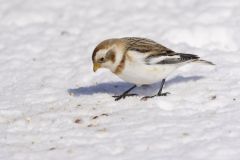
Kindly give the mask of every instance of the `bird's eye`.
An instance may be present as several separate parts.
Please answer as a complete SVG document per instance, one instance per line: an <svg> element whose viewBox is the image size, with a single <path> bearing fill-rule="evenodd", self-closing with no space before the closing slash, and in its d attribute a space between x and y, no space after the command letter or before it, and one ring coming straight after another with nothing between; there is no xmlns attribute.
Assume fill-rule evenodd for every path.
<svg viewBox="0 0 240 160"><path fill-rule="evenodd" d="M104 58L103 57L99 59L100 64L101 63L104 62Z"/></svg>

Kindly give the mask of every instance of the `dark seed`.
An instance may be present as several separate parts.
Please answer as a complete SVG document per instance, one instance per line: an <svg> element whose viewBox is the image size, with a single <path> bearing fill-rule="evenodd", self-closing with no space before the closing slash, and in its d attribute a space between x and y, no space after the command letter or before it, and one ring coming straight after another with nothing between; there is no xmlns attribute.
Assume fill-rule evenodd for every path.
<svg viewBox="0 0 240 160"><path fill-rule="evenodd" d="M77 119L73 122L75 123L79 123L78 124L82 122L82 120L81 119Z"/></svg>
<svg viewBox="0 0 240 160"><path fill-rule="evenodd" d="M215 100L217 97L215 94L213 97L212 95L210 99L212 100Z"/></svg>
<svg viewBox="0 0 240 160"><path fill-rule="evenodd" d="M95 116L91 119L97 119L98 117L99 116Z"/></svg>

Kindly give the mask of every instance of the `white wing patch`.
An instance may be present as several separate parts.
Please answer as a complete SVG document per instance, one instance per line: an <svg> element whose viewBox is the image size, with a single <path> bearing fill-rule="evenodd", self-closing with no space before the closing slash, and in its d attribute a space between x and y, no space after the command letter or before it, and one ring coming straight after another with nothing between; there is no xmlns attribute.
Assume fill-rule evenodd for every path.
<svg viewBox="0 0 240 160"><path fill-rule="evenodd" d="M163 55L165 56L158 55L160 56L151 57L147 57L145 60L148 65L157 64L161 64L163 63L168 64L166 63L172 64L174 62L179 63L181 61L181 57L179 55L169 56Z"/></svg>

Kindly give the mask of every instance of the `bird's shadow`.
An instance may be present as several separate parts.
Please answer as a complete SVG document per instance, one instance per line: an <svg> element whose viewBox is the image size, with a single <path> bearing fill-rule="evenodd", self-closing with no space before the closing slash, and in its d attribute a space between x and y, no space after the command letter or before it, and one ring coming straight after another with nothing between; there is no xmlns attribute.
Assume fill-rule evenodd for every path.
<svg viewBox="0 0 240 160"><path fill-rule="evenodd" d="M110 82L106 83L102 83L90 86L75 88L69 89L67 90L70 95L76 96L87 95L91 95L97 93L107 93L115 95L118 95L122 93L128 89L132 86L134 86L132 84L124 82ZM185 77L181 76L177 76L167 81L166 82L166 87L170 86L174 84L183 83L190 81L195 81L205 78L202 76L193 76ZM151 85L139 87L132 92L139 94L140 95L149 95L153 94L154 91L159 89L160 82Z"/></svg>

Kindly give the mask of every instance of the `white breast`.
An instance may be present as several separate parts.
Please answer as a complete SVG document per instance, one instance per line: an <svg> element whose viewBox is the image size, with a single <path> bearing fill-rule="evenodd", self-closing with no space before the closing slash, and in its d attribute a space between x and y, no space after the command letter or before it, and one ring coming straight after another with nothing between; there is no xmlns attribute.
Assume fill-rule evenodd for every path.
<svg viewBox="0 0 240 160"><path fill-rule="evenodd" d="M153 65L149 65L145 64L144 60L145 56L144 54L136 52L128 52L130 58L127 58L125 62L125 66L123 71L118 76L122 79L128 82L133 83L137 85L150 84L160 81L165 78L172 72L178 68L178 66L177 65L157 64Z"/></svg>

